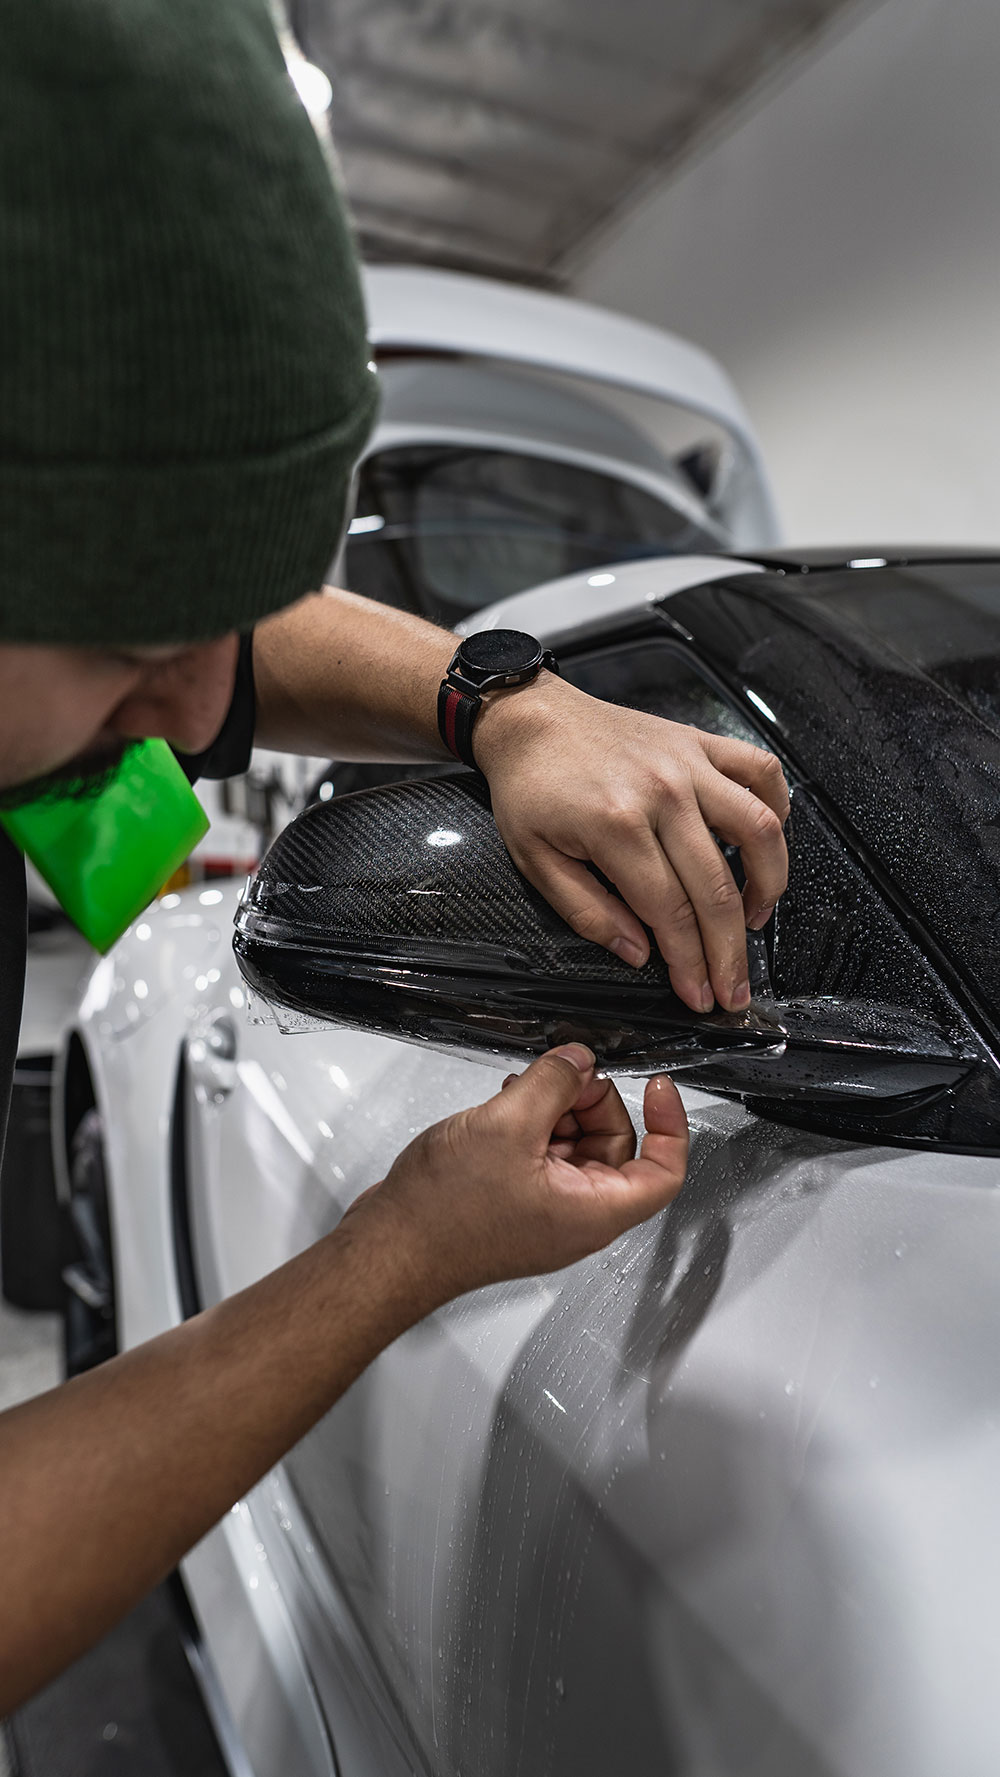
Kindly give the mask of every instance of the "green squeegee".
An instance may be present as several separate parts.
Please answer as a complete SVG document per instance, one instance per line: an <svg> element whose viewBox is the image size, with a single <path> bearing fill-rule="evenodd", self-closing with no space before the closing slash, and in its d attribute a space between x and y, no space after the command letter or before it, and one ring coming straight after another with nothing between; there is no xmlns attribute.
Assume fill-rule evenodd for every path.
<svg viewBox="0 0 1000 1777"><path fill-rule="evenodd" d="M131 748L107 786L92 797L46 798L0 814L1 824L43 877L66 912L95 949L106 952L187 857L210 824L173 752L163 739L148 739Z"/></svg>

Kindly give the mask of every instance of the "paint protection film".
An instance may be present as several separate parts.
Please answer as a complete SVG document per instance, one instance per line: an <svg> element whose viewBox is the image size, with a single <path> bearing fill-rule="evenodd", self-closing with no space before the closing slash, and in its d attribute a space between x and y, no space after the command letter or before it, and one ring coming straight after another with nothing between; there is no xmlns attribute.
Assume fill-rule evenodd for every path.
<svg viewBox="0 0 1000 1777"><path fill-rule="evenodd" d="M517 872L501 843L481 781L465 773L399 784L313 806L280 835L247 893L238 919L237 956L247 981L287 1030L334 1020L462 1052L527 1056L574 1037L593 1046L603 1064L622 1072L681 1066L716 1089L735 1091L772 1110L850 1134L981 1147L994 1143L996 1078L988 1053L954 996L800 782L792 782L790 885L767 938L751 938L754 998L749 1014L696 1016L676 999L658 955L638 972L571 932ZM655 638L601 650L565 662L567 675L589 692L762 745L759 734L681 646Z"/></svg>

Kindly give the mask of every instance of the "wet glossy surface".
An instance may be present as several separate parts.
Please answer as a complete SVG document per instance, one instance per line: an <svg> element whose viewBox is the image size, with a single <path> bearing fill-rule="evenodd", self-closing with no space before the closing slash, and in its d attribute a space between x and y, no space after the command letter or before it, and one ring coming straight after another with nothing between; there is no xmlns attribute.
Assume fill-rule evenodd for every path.
<svg viewBox="0 0 1000 1777"><path fill-rule="evenodd" d="M985 1043L885 892L820 811L824 793L793 779L789 884L766 940L750 939L754 1001L749 1015L695 1017L671 994L666 967L656 953L638 973L571 932L513 867L492 822L485 786L472 774L462 773L390 786L309 808L280 835L247 893L238 923L237 952L245 976L287 1029L304 1013L468 1054L480 1050L516 1058L571 1039L589 1043L602 1063L629 1072L680 1066L717 1088L765 1099L832 1132L990 1149L1000 1146L1000 1077ZM694 661L693 639L672 599L667 612L674 640L653 632L648 639L572 655L565 660L566 675L591 694L759 745L763 736ZM699 600L732 595L703 587Z"/></svg>
<svg viewBox="0 0 1000 1777"><path fill-rule="evenodd" d="M1000 1578L989 1538L1000 1427L992 1410L992 1365L974 1361L1000 1333L993 1261L997 1205L994 1162L864 1150L760 1122L736 1106L687 1093L694 1138L691 1178L675 1208L600 1256L558 1276L498 1287L455 1304L394 1344L289 1460L285 1493L306 1509L284 1514L300 1572L318 1560L366 1637L392 1714L403 1716L418 1744L417 1768L440 1777L589 1777L624 1768L631 1777L660 1777L663 1770L747 1771L765 1777L934 1777L958 1707L977 1777L999 1748L979 1631ZM345 1031L292 1039L253 1027L241 1033L242 1099L208 1111L198 1128L215 1250L231 1290L329 1226L418 1126L495 1089L498 1073ZM314 1657L329 1660L331 1639L315 1628Z"/></svg>
<svg viewBox="0 0 1000 1777"><path fill-rule="evenodd" d="M766 1122L704 1094L686 1092L694 1140L690 1179L674 1209L570 1272L478 1293L433 1317L385 1352L257 1499L236 1556L247 1601L290 1619L329 1724L342 1777L426 1776L661 1777L664 1769L797 1777L940 1777L960 1735L968 1772L988 1777L1000 1760L990 1629L1000 1577L993 1526L1000 1439L991 1356L1000 1334L995 1257L1000 1230L996 1162L850 1146ZM272 1029L239 1025L236 1091L196 1107L190 1177L207 1300L240 1288L327 1230L419 1127L496 1089L498 1072L345 1030L289 1039ZM163 1012L113 1047L120 1235L150 1227L149 1267L170 1265L157 1232L148 1083L161 1076ZM220 979L191 1000L179 994L173 1040L223 1010L240 990L232 960L220 955ZM249 1723L270 1682L251 1616L232 1651ZM157 1329L155 1270L132 1271L130 1338ZM274 1737L261 1768L271 1777L314 1768Z"/></svg>
<svg viewBox="0 0 1000 1777"><path fill-rule="evenodd" d="M944 1045L981 1061L956 1087L885 1118L817 1102L808 1112L812 1126L838 1133L938 1142L993 1151L1000 1145L1000 1087L993 1041L994 1011L963 991L962 948L955 943L956 916L975 889L962 875L964 852L981 846L975 829L956 840L941 932L915 919L909 897L911 884L926 892L918 819L910 819L925 769L920 724L894 754L873 758L873 742L854 692L830 715L820 693L843 680L841 630L853 638L857 611L885 587L885 601L905 625L909 583L900 570L841 571L838 575L752 576L731 587L721 581L668 599L661 610L672 643L648 641L566 656L563 669L581 688L722 734L780 747L792 787L792 813L788 825L789 883L767 935L776 1014L791 1038L780 1072L786 1073L795 1047L796 1007L819 998L833 999L854 1029L905 1032L909 1013L912 1034L927 1023ZM849 780L910 839L904 868L900 846L898 882L856 832L837 797L837 785ZM921 818L934 826L939 851L950 846L955 807L928 797L921 802ZM746 1076L736 1085L787 1116L789 1095L769 1087L758 1071L757 1085ZM819 589L806 600L817 631L811 643L801 634L802 585ZM955 742L969 748L973 782L979 770L977 724ZM997 647L997 623L981 614L979 628L982 649ZM923 574L985 575L984 565L920 569ZM831 581L852 609L840 614ZM941 596L936 606L942 626L950 613ZM815 753L802 749L803 735L817 743ZM909 692L919 705L921 680ZM1000 897L1000 874L995 874L993 897ZM709 1082L726 1084L718 1067ZM748 633L757 638L740 653Z"/></svg>
<svg viewBox="0 0 1000 1777"><path fill-rule="evenodd" d="M934 1772L959 1710L967 1770L985 1774L995 1745L987 1664L972 1623L991 1617L996 1554L970 1528L988 1523L998 1436L991 1383L968 1351L994 1325L992 1266L978 1245L997 1208L976 1160L953 1216L941 1217L928 1159L846 1156L818 1137L761 1131L737 1110L696 1109L693 1174L677 1209L564 1277L491 1291L454 1306L399 1343L296 1452L289 1467L335 1576L367 1628L390 1689L405 1705L431 1771L450 1777L579 1777L579 1773L749 1772L758 1777L901 1777ZM956 1317L938 1299L940 1275L963 1275L973 1297Z"/></svg>
<svg viewBox="0 0 1000 1777"><path fill-rule="evenodd" d="M957 622L957 603L948 588L961 576L989 577L981 566L770 575L681 595L670 603L670 615L690 630L709 664L719 671L746 708L749 693L771 713L763 726L863 848L901 911L912 916L952 964L967 994L991 1029L1000 1022L1000 843L1000 728L981 697L973 714L971 681L997 680L1000 645L995 614L961 602L967 669L941 659L951 643L940 643L936 665L927 644L928 604L943 635ZM961 697L955 694L956 673L967 685ZM1000 587L1000 562L993 583Z"/></svg>
<svg viewBox="0 0 1000 1777"><path fill-rule="evenodd" d="M666 967L655 949L647 966L637 972L603 949L576 936L515 869L498 835L483 782L470 773L393 785L313 806L281 833L248 889L238 917L236 946L240 967L258 993L282 1007L447 1047L526 1056L571 1039L592 1043L600 1059L632 1070L649 1065L691 1065L698 1056L736 1048L775 1052L784 1041L773 1016L757 1006L741 1015L694 1016L672 992Z"/></svg>

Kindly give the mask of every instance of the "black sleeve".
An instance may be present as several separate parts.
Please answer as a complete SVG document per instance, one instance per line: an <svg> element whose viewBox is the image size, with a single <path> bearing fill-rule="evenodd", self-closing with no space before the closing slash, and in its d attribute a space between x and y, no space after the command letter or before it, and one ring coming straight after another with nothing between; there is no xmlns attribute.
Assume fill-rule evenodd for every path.
<svg viewBox="0 0 1000 1777"><path fill-rule="evenodd" d="M248 769L253 742L256 714L252 651L253 639L252 633L241 636L232 701L221 729L212 744L200 754L184 753L175 748L175 755L191 783L202 777L221 779L241 774Z"/></svg>
<svg viewBox="0 0 1000 1777"><path fill-rule="evenodd" d="M21 1020L26 948L26 900L24 859L5 832L0 828L0 1158L2 1154Z"/></svg>

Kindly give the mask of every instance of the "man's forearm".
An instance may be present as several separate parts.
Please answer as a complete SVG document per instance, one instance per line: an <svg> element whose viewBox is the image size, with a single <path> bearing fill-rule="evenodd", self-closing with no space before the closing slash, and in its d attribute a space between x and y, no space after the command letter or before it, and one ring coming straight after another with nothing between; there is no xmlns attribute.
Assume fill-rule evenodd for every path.
<svg viewBox="0 0 1000 1777"><path fill-rule="evenodd" d="M404 1241L372 1238L373 1222L345 1226L250 1289L65 1386L0 1415L0 1483L5 1529L5 1606L0 1627L0 1716L8 1711L88 1646L152 1587L333 1403L374 1356L434 1305L407 1264Z"/></svg>
<svg viewBox="0 0 1000 1777"><path fill-rule="evenodd" d="M436 692L456 645L454 636L423 620L332 587L259 624L254 635L254 672L257 702L256 738L262 746L341 758L395 761L432 760L446 756L436 728Z"/></svg>

